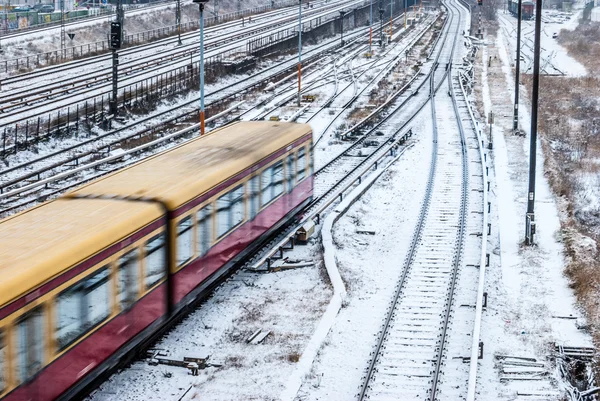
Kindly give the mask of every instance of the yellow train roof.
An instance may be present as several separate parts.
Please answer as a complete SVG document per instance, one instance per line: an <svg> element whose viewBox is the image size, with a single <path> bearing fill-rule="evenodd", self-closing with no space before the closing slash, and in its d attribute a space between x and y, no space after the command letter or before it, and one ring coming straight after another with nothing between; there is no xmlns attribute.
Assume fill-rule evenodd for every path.
<svg viewBox="0 0 600 401"><path fill-rule="evenodd" d="M156 204L109 200L83 200L62 198L36 207L6 219L0 221L0 307L8 303L131 234L163 214ZM215 131L88 184L72 192L81 194L135 196L145 196L158 198L166 202L171 209L175 209L260 160L311 132L309 125L266 122L241 122Z"/></svg>
<svg viewBox="0 0 600 401"><path fill-rule="evenodd" d="M122 196L150 196L166 202L170 210L175 209L260 160L311 132L310 126L303 124L265 122L240 122L212 132L171 150L161 153L142 162L84 186L73 192L79 194L102 194Z"/></svg>
<svg viewBox="0 0 600 401"><path fill-rule="evenodd" d="M31 290L36 288L64 271L133 233L148 223L161 217L162 213L158 205L108 200L91 200L59 199L47 203L0 221L0 307L8 303Z"/></svg>

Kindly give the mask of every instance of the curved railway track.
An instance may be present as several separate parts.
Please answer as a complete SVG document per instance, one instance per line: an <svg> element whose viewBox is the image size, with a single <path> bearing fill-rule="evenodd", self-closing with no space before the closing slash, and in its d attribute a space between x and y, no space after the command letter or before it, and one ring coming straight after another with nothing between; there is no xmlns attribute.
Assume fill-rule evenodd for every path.
<svg viewBox="0 0 600 401"><path fill-rule="evenodd" d="M433 128L433 143L430 167L424 198L411 244L404 264L404 268L386 316L359 395L359 400L374 399L419 399L438 400L450 324L459 269L463 256L469 188L469 177L467 143L456 99L454 94L452 64L455 60L454 53L459 36L461 17L459 7L446 3L452 18L444 40L453 37L451 46L443 46L450 51L439 55L435 65L446 66L443 70L430 76L429 95ZM447 98L436 96L438 92L451 94L451 103Z"/></svg>
<svg viewBox="0 0 600 401"><path fill-rule="evenodd" d="M144 147L138 157L133 157L123 154L124 165L101 164L102 159L115 163L118 159L111 155L111 151L123 146L122 144L146 136L156 136L156 131L154 127L137 130L129 134L121 135L129 126L103 135L85 140L65 148L8 168L0 172L0 213L5 214L26 206L33 202L45 200L65 190L83 183L78 174L86 170L86 164L91 168L100 168L99 172L90 175L85 181L95 178L134 162L149 151L154 151L155 147ZM307 53L305 70L319 72L319 62L326 62L321 56L321 52L326 52L330 42L338 42L335 39ZM248 83L244 80L245 87L239 87L239 83L231 85L215 93L206 94L209 99L214 95L229 96L228 92L235 95L253 88L257 83ZM281 74L280 68L291 63L287 61L268 68L276 71L265 77L265 71L256 74L257 80L268 81L273 77ZM348 46L361 48L360 35L350 35ZM167 131L160 134L164 140L157 139L155 142L166 144L175 140ZM181 119L187 114L192 114L196 111L190 111L176 117ZM189 136L190 129L185 131L179 138ZM252 108L260 107L263 101ZM183 105L179 105L174 109L181 109ZM311 65L311 58L317 64ZM293 61L290 68L295 66ZM310 73L306 76L310 78Z"/></svg>

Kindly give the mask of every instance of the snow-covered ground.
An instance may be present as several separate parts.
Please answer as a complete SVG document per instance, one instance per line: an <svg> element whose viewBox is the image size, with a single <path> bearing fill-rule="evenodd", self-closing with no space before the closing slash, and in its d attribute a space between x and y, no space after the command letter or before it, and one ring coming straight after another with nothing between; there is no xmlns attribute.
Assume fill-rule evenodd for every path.
<svg viewBox="0 0 600 401"><path fill-rule="evenodd" d="M578 77L586 75L586 70L584 66L568 54L566 49L561 46L553 36L559 33L561 29L572 30L577 26L583 5L580 1L573 5L574 11L566 22L561 18L556 17L556 11L550 10L543 10L541 42L541 65L542 73L553 74L564 74L569 76ZM535 30L535 21L529 21L523 20L522 25L521 47L522 57L521 72L531 74L533 70L533 54ZM498 18L505 42L509 43L511 66L516 58L516 37L517 19L506 11L498 11Z"/></svg>
<svg viewBox="0 0 600 401"><path fill-rule="evenodd" d="M582 314L564 274L564 258L562 237L555 198L544 175L544 156L538 143L537 149L536 192L536 247L523 246L527 197L529 138L512 135L512 109L514 81L508 48L504 35L499 32L498 36L488 38L488 45L482 48L477 76L482 84L479 101L483 103L485 114L493 110L495 117L492 127L494 176L491 198L493 214L491 244L491 260L486 287L488 294L488 306L483 315L482 340L485 345L478 381L478 400L504 400L527 399L518 397L518 393L542 394L541 399L561 399L564 386L551 358L554 344L572 346L591 347L591 337L581 328ZM540 363L542 375L532 380L519 380L501 360L503 356L534 358ZM529 133L530 116L526 90L521 90L520 125ZM492 61L489 67L487 61L491 57Z"/></svg>
<svg viewBox="0 0 600 401"><path fill-rule="evenodd" d="M0 60L60 49L60 25L46 29L29 32L25 35L2 37L2 43L3 51L0 55ZM127 34L135 33L175 24L175 3L171 2L137 10L126 10L125 19L125 29ZM92 43L103 40L110 29L109 24L114 16L105 17L68 23L66 27L67 32L76 34L74 38L67 43L68 47ZM206 9L206 18L214 15L216 10L221 15L232 12L238 11L239 2L235 0L212 2ZM190 1L182 0L182 23L198 19L198 7ZM272 5L271 0L243 0L242 11ZM219 6L215 11L215 2Z"/></svg>

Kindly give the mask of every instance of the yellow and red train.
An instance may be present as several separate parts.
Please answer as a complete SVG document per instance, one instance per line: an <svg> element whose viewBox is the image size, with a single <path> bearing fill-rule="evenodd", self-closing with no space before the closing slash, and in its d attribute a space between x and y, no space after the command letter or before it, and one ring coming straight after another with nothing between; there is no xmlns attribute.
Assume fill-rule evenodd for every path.
<svg viewBox="0 0 600 401"><path fill-rule="evenodd" d="M241 122L215 131L88 184L55 200L0 221L0 399L8 401L69 399L77 394L159 330L259 244L310 202L313 191L312 162L312 133L309 125L274 122Z"/></svg>

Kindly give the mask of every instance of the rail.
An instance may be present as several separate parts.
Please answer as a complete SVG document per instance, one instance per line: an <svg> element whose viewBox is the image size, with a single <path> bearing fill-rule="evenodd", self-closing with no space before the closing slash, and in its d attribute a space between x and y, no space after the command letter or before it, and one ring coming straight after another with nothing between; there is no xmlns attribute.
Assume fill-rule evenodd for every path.
<svg viewBox="0 0 600 401"><path fill-rule="evenodd" d="M467 397L467 401L475 401L475 394L477 375L479 352L479 346L484 298L484 294L485 276L488 258L487 249L487 232L489 208L488 199L488 190L483 190L483 209L484 207L482 230L478 285L474 327L473 331L470 362ZM484 149L485 139L474 115L472 108L465 91L462 79L459 79L461 91L464 97L467 101L467 109L469 113L472 126L478 137L478 146L481 160L482 178L484 186L489 180L486 153Z"/></svg>

